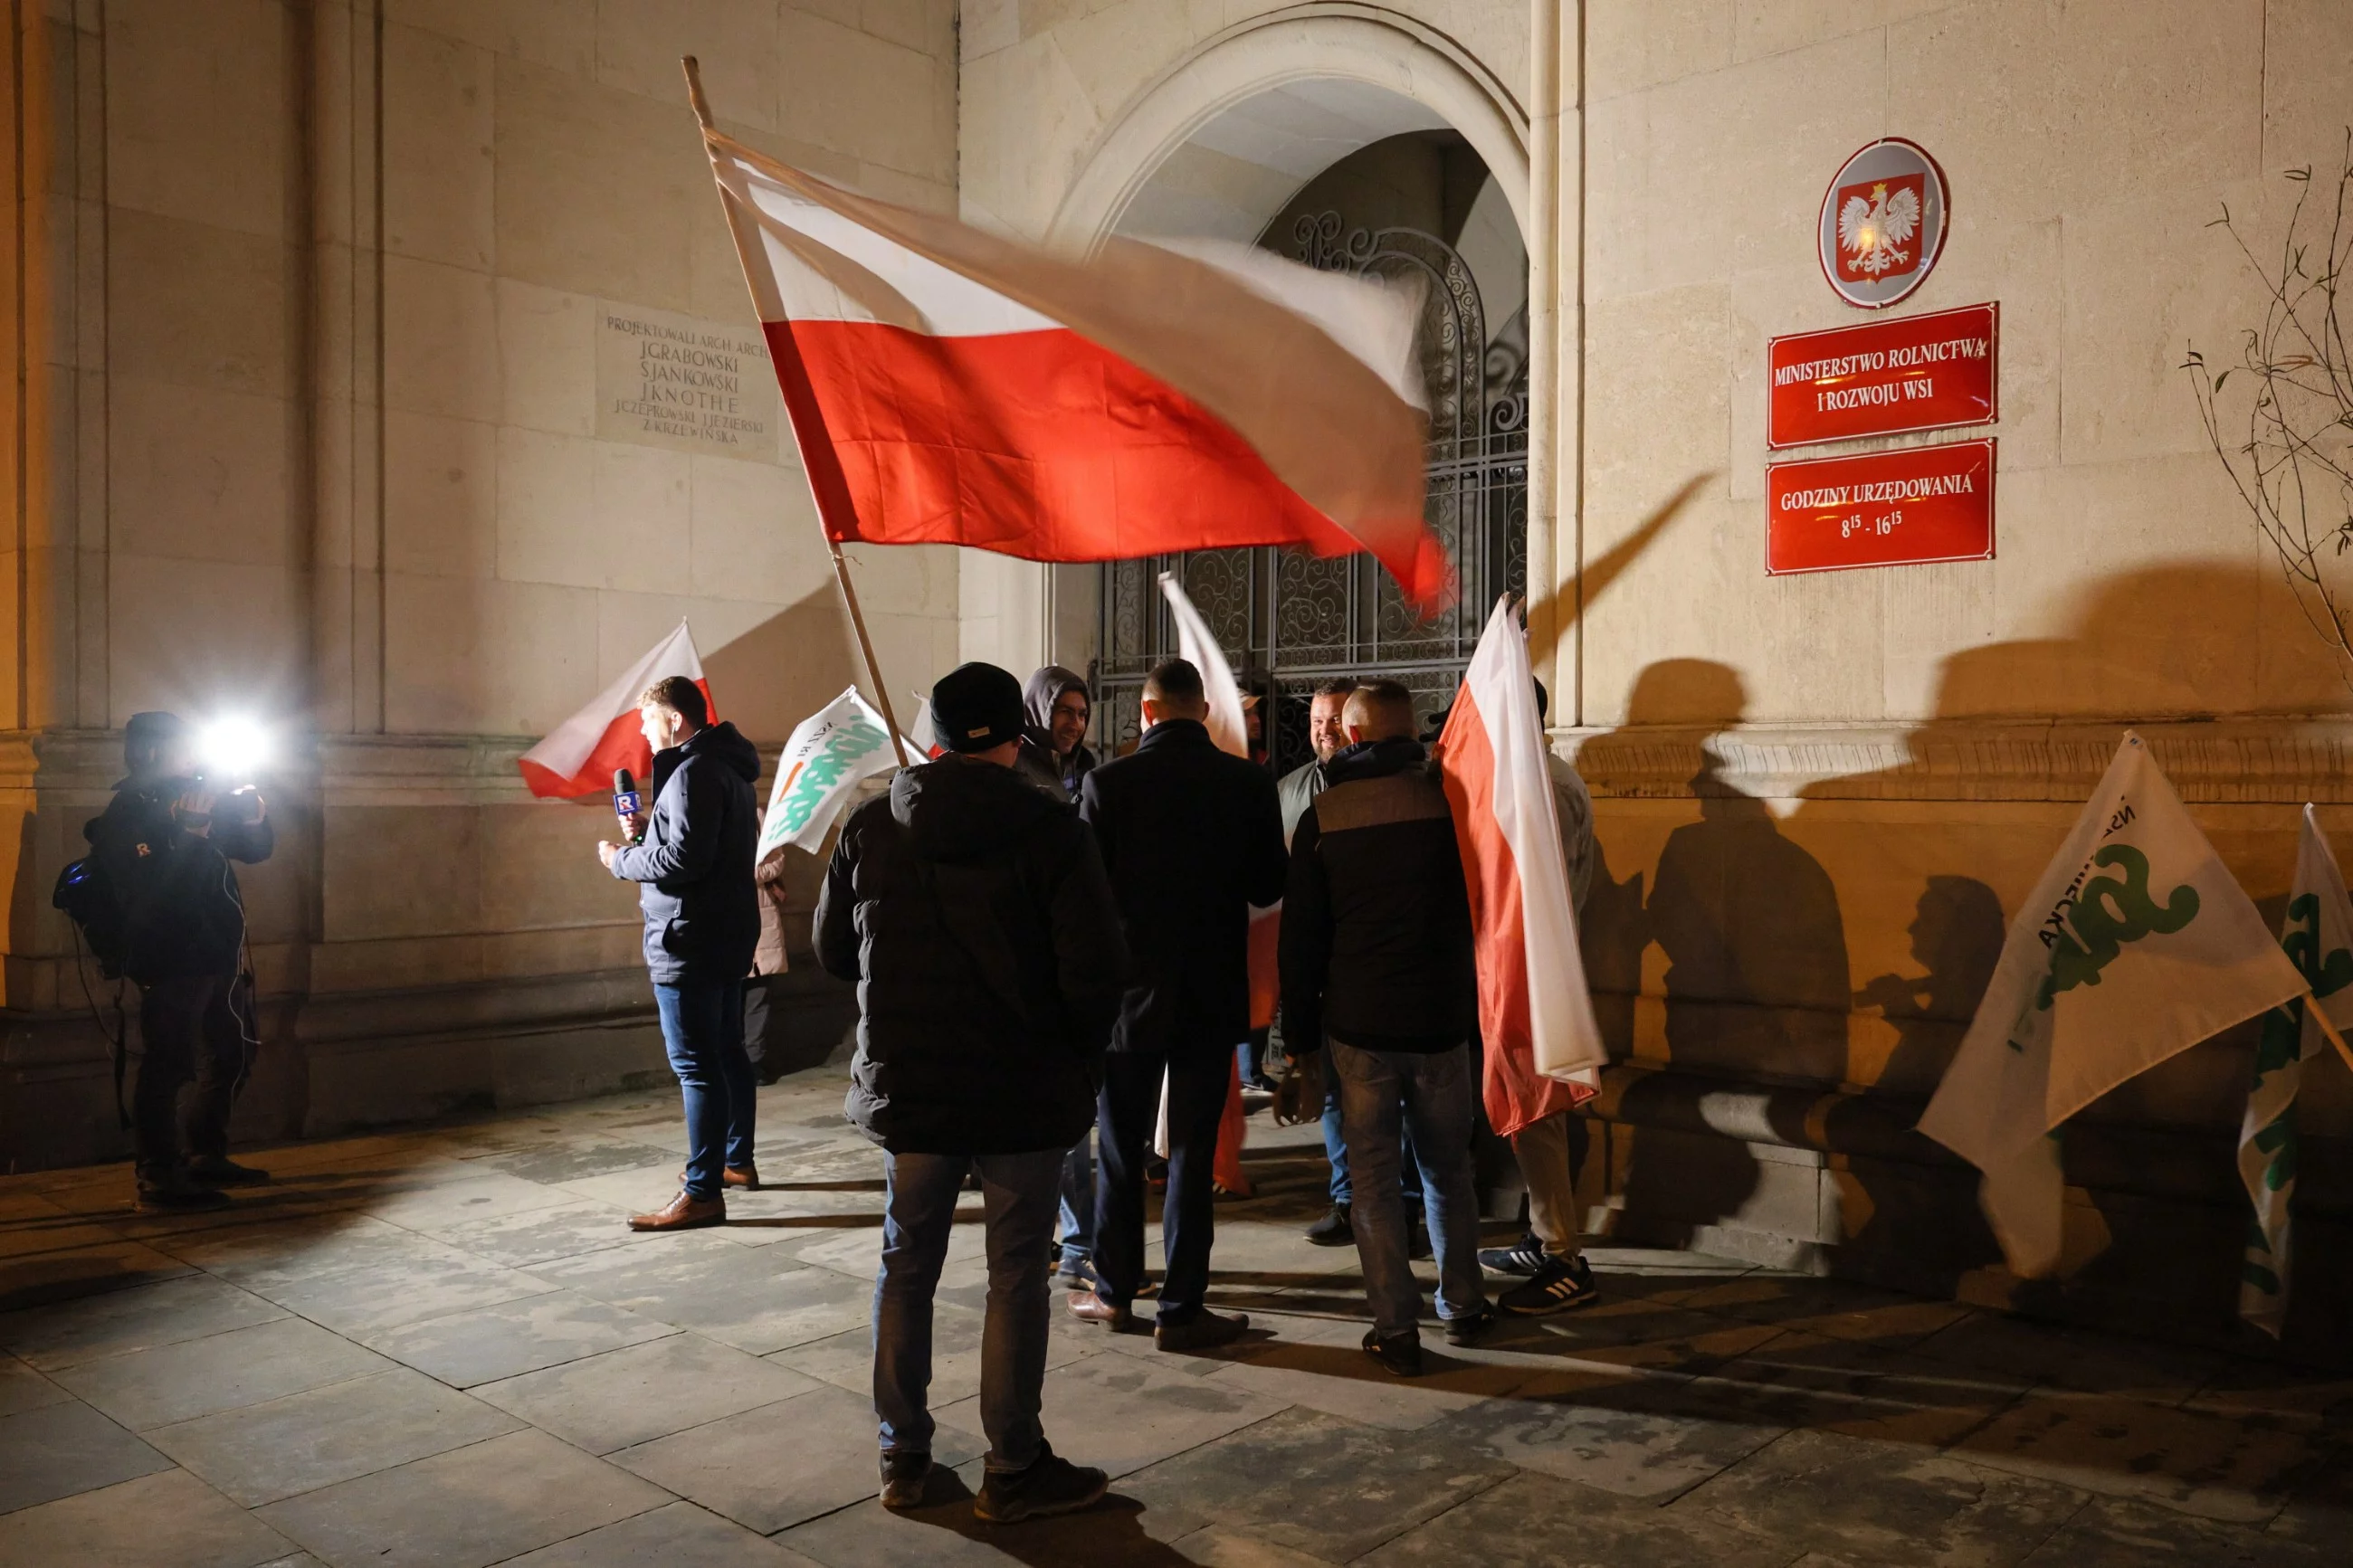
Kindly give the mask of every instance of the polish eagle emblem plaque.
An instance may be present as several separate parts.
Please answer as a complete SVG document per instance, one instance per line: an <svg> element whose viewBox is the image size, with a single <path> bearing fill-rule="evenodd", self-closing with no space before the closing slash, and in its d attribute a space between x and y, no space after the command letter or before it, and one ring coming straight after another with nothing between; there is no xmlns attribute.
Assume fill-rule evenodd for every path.
<svg viewBox="0 0 2353 1568"><path fill-rule="evenodd" d="M1882 308L1905 298L1926 279L1940 252L1947 221L1946 186L1941 170L1925 150L1908 141L1891 137L1870 144L1849 159L1831 183L1819 218L1819 257L1826 279L1846 302L1865 309Z"/></svg>

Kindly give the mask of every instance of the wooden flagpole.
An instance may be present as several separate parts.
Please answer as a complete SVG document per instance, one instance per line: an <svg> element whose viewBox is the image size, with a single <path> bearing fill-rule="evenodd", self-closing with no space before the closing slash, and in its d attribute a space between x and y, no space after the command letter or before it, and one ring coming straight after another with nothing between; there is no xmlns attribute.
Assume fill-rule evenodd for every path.
<svg viewBox="0 0 2353 1568"><path fill-rule="evenodd" d="M820 531L829 552L837 582L853 626L865 668L892 738L893 766L904 766L907 750L879 665L845 558L838 542L825 529L819 508ZM723 209L756 314L759 301L751 283L751 266L744 233L733 203L723 185L719 190ZM681 58L691 103L702 131L715 131L713 118L702 84L696 56Z"/></svg>

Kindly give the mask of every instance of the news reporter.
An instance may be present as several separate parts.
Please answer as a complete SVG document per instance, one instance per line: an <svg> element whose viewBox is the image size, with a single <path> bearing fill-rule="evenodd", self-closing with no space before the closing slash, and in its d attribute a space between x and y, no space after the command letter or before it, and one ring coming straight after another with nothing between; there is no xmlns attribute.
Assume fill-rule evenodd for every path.
<svg viewBox="0 0 2353 1568"><path fill-rule="evenodd" d="M642 820L642 843L599 842L598 858L615 878L641 883L643 944L670 1061L680 1082L690 1145L681 1190L663 1209L630 1217L632 1229L663 1231L724 1224L724 1186L755 1187L753 1145L755 1086L741 1037L741 984L752 963L760 926L754 884L756 750L729 723L710 724L703 692L683 677L668 677L649 687L638 701L642 730L655 754L650 776L653 808ZM623 826L634 837L641 823L632 817Z"/></svg>

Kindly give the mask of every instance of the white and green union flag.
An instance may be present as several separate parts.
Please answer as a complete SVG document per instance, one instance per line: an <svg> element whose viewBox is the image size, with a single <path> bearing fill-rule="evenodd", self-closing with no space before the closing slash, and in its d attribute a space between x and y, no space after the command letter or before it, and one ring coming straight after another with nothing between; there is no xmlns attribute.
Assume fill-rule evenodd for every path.
<svg viewBox="0 0 2353 1568"><path fill-rule="evenodd" d="M2309 986L2311 998L2297 998L2265 1014L2241 1137L2238 1163L2253 1208L2242 1279L2240 1313L2247 1321L2277 1338L2285 1318L2291 1260L2289 1211L2299 1154L2295 1104L2305 1063L2325 1050L2326 1034L2317 1011L2341 1032L2353 1026L2353 909L2339 868L2310 804L2305 805L2295 871L2279 943Z"/></svg>
<svg viewBox="0 0 2353 1568"><path fill-rule="evenodd" d="M764 859L776 847L788 845L814 851L859 784L894 766L885 721L852 687L795 729L782 754L754 860ZM910 746L906 757L911 765L927 760Z"/></svg>
<svg viewBox="0 0 2353 1568"><path fill-rule="evenodd" d="M1918 1128L1981 1169L1981 1202L2015 1274L2049 1275L2061 1260L2063 1188L2055 1129L2078 1110L2158 1061L2305 992L2306 984L2136 735L2128 733L2064 843L2015 919L1985 997Z"/></svg>

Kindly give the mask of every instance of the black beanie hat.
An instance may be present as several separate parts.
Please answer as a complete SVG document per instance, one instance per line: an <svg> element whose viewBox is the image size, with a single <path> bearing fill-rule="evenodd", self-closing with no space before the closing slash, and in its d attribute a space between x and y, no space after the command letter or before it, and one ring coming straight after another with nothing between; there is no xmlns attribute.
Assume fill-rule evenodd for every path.
<svg viewBox="0 0 2353 1568"><path fill-rule="evenodd" d="M1026 715L1021 684L1009 671L985 662L969 662L955 668L934 684L930 699L935 733L947 749L960 752L987 751L1022 735Z"/></svg>
<svg viewBox="0 0 2353 1568"><path fill-rule="evenodd" d="M150 710L132 714L124 728L124 743L126 764L136 769L161 746L187 734L189 726L180 717L168 711Z"/></svg>

